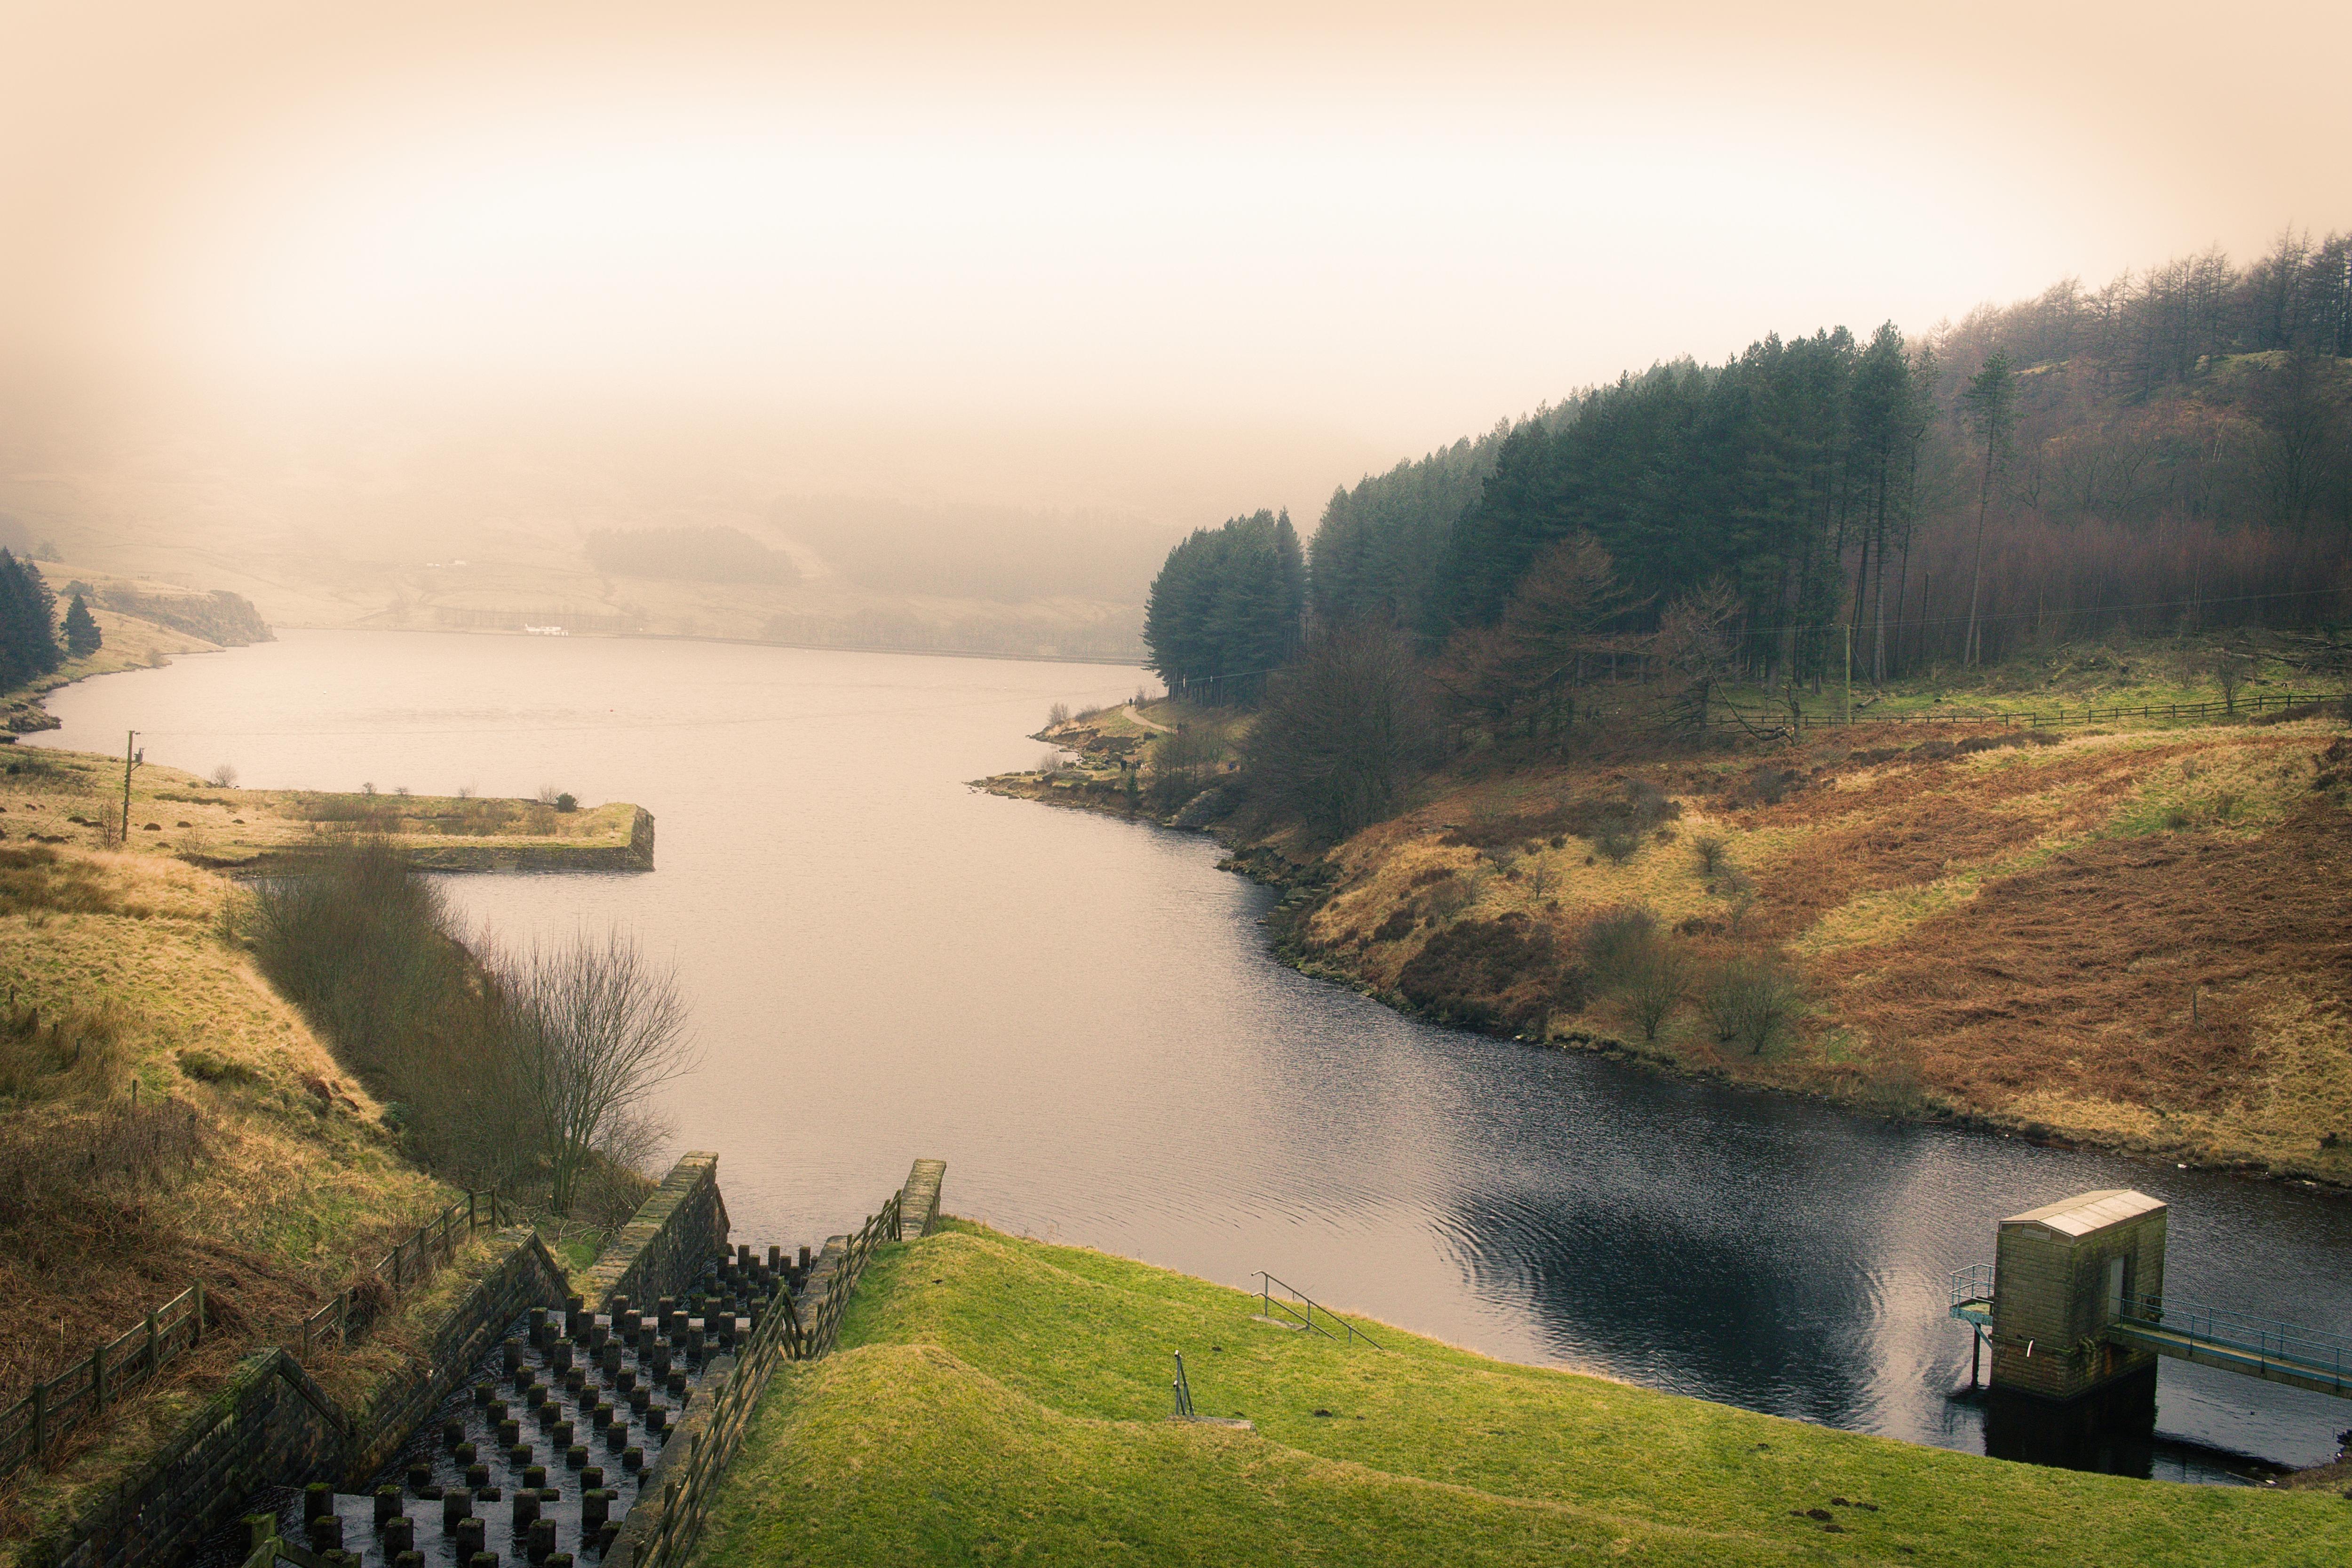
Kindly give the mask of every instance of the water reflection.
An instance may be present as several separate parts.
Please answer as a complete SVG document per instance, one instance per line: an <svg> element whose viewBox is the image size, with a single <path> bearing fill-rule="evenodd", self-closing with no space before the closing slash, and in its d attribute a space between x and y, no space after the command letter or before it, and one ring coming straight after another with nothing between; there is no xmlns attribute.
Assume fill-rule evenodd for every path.
<svg viewBox="0 0 2352 1568"><path fill-rule="evenodd" d="M138 727L152 758L202 771L229 760L250 784L527 795L551 782L587 799L636 799L660 818L660 869L646 877L459 877L447 884L464 911L509 941L620 919L679 963L709 1063L667 1096L678 1145L721 1149L730 1210L747 1237L805 1239L861 1216L919 1152L950 1161L950 1206L1011 1228L1085 1243L1239 1285L1265 1268L1325 1300L1505 1357L1583 1364L1656 1386L1912 1440L1979 1450L1989 1439L1988 1407L1965 1399L1969 1335L1943 1314L1949 1270L1990 1258L1997 1218L2087 1188L2134 1184L2174 1204L2168 1285L2180 1296L2352 1331L2344 1282L2352 1207L2289 1189L1848 1116L1822 1107L1431 1028L1272 963L1255 923L1270 895L1218 870L1207 840L971 794L960 781L1030 763L1046 703L1115 700L1135 687L1132 670L709 646L384 634L290 634L282 642L76 686L50 700L67 728L42 740L100 750ZM2325 1398L2167 1363L2155 1394L2156 1473L2222 1474L2187 1442L2304 1464L2326 1458L2343 1411Z"/></svg>

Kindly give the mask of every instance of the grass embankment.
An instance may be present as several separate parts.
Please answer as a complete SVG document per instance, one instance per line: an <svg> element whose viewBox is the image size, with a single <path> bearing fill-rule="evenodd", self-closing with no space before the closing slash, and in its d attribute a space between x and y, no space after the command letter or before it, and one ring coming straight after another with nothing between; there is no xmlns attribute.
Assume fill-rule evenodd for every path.
<svg viewBox="0 0 2352 1568"><path fill-rule="evenodd" d="M73 1437L65 1464L47 1473L28 1466L0 1488L0 1541L47 1525L152 1449L238 1360L331 1295L453 1194L407 1162L369 1092L343 1071L299 1015L258 979L221 921L226 884L204 871L159 856L100 854L13 842L0 846L0 1405L201 1279L216 1331L206 1344ZM321 1353L316 1371L338 1394L359 1394L400 1351L396 1332L345 1354Z"/></svg>
<svg viewBox="0 0 2352 1568"><path fill-rule="evenodd" d="M1553 1563L1586 1556L1675 1563L1868 1562L1969 1564L2335 1564L2352 1552L2352 1509L2334 1496L2186 1487L2033 1468L1843 1433L1576 1374L1498 1362L1389 1329L1378 1352L1253 1322L1256 1297L1132 1262L952 1223L933 1237L883 1249L852 1304L837 1354L781 1368L720 1492L698 1563ZM1169 1422L1169 1380L1181 1350L1202 1415L1248 1417L1255 1431Z"/></svg>
<svg viewBox="0 0 2352 1568"><path fill-rule="evenodd" d="M132 770L128 852L140 858L171 857L214 868L255 870L361 833L398 844L409 864L431 869L467 869L512 863L536 869L608 868L650 861L650 837L637 840L639 807L623 802L564 812L537 801L236 788L215 785L190 773L150 763ZM26 746L0 753L0 837L96 849L113 847L110 829L122 822L123 758Z"/></svg>

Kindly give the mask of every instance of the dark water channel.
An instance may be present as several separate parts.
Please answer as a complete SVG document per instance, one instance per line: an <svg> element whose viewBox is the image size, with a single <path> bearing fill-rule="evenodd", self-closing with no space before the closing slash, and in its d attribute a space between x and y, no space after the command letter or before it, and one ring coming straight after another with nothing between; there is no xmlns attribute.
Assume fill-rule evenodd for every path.
<svg viewBox="0 0 2352 1568"><path fill-rule="evenodd" d="M2352 1205L2295 1188L1854 1117L1820 1107L1428 1027L1273 963L1255 922L1269 895L1223 872L1208 840L978 795L961 781L1033 763L1046 704L1118 700L1139 683L1121 668L651 642L360 633L289 633L278 643L83 684L51 698L65 728L39 742L105 751L139 728L150 758L201 771L233 762L247 785L530 795L543 785L646 805L659 817L658 870L645 876L450 878L449 890L471 920L514 942L622 920L676 962L694 1000L705 1065L667 1094L676 1146L719 1149L731 1215L746 1237L809 1238L855 1225L922 1154L949 1161L949 1207L1011 1229L1107 1248L1243 1287L1263 1268L1331 1303L1518 1361L1563 1363L1763 1411L1961 1449L1985 1448L1988 1410L1968 1399L1969 1335L1944 1315L1948 1272L1990 1258L1997 1218L2090 1188L2135 1185L2172 1204L2168 1295L2352 1332ZM2105 1462L2177 1479L2226 1479L2235 1455L2284 1465L2327 1458L2352 1404L2168 1362L2157 1390L2154 1440L2109 1449ZM1999 1445L2026 1441L1995 1412Z"/></svg>

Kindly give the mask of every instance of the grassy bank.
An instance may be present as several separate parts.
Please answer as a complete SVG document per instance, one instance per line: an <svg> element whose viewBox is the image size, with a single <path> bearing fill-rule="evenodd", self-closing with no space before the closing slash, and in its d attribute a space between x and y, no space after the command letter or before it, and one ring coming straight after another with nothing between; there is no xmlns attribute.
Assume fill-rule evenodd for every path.
<svg viewBox="0 0 2352 1568"><path fill-rule="evenodd" d="M2336 1497L2193 1488L2038 1468L1846 1434L1570 1373L1500 1363L1395 1331L1375 1329L1385 1349L1353 1348L1251 1321L1256 1297L1131 1262L952 1224L938 1236L885 1250L861 1286L835 1357L778 1373L696 1559L700 1563L1554 1563L1590 1556L1678 1563L1871 1562L1969 1564L2334 1563L2352 1549L2352 1510ZM1171 1423L1169 1381L1174 1351L1184 1352L1199 1412L1252 1421L1255 1430Z"/></svg>
<svg viewBox="0 0 2352 1568"><path fill-rule="evenodd" d="M173 858L220 869L254 870L299 859L305 852L362 833L398 844L409 864L430 869L650 869L653 851L652 818L632 804L615 803L565 811L538 801L412 795L391 789L355 793L241 789L215 784L190 773L147 763L131 772L129 845L116 846L114 829L123 821L123 758L26 746L0 754L0 833L8 839L92 849L122 848L136 858Z"/></svg>
<svg viewBox="0 0 2352 1568"><path fill-rule="evenodd" d="M299 1014L262 984L220 920L227 888L218 878L165 857L100 854L14 841L0 850L0 1404L201 1279L216 1332L99 1423L81 1426L54 1469L24 1468L0 1486L0 1562L32 1531L63 1517L152 1447L255 1345L271 1342L453 1194L407 1161L373 1097L341 1068ZM322 1354L318 1372L339 1389L364 1386L383 1350Z"/></svg>

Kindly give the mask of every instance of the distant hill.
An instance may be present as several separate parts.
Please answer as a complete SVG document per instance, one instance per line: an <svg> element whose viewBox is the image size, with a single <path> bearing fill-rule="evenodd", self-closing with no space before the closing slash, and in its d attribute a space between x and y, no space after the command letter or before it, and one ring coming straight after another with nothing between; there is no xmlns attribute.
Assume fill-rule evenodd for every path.
<svg viewBox="0 0 2352 1568"><path fill-rule="evenodd" d="M767 517L775 531L809 548L847 584L873 592L981 599L1008 604L1038 599L1074 598L1140 605L1143 589L1179 531L1113 514L1024 510L971 506L921 506L861 498L783 498L772 502Z"/></svg>
<svg viewBox="0 0 2352 1568"><path fill-rule="evenodd" d="M226 589L205 594L163 594L142 592L116 583L99 590L98 602L108 608L143 619L227 647L274 640L274 634L249 600Z"/></svg>
<svg viewBox="0 0 2352 1568"><path fill-rule="evenodd" d="M675 580L732 583L792 583L800 576L790 557L760 543L740 529L723 526L593 531L587 537L585 549L591 562L599 571L618 575Z"/></svg>

